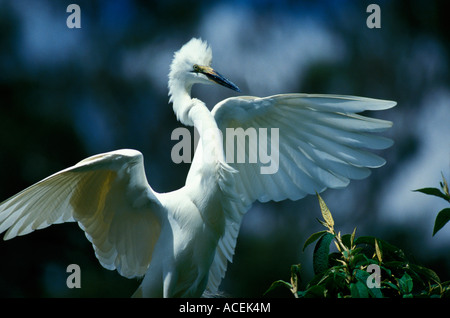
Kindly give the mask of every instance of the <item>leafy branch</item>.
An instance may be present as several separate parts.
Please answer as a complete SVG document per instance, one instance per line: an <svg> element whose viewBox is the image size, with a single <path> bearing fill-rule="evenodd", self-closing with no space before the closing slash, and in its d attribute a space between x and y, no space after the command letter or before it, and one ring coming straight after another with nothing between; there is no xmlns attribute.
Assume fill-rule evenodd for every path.
<svg viewBox="0 0 450 318"><path fill-rule="evenodd" d="M442 191L437 188L424 188L413 190L417 192L421 192L425 194L439 197L445 200L450 203L450 199L449 188L448 184L442 173L442 177L443 181L439 183ZM443 208L438 214L435 220L433 231L433 237L450 219L450 208Z"/></svg>
<svg viewBox="0 0 450 318"><path fill-rule="evenodd" d="M288 288L296 298L366 298L401 297L405 298L420 297L450 297L450 282L441 283L437 274L432 270L409 261L401 249L381 239L370 236L356 237L356 227L351 234L341 235L340 231L335 231L335 224L331 213L321 197L317 195L323 220L318 220L326 229L313 234L305 242L303 249L316 242L313 254L313 267L315 276L302 290L300 277L301 265L291 265L291 277L289 282L278 280L271 285L265 294L269 293L279 287ZM337 252L330 253L331 241L336 246Z"/></svg>

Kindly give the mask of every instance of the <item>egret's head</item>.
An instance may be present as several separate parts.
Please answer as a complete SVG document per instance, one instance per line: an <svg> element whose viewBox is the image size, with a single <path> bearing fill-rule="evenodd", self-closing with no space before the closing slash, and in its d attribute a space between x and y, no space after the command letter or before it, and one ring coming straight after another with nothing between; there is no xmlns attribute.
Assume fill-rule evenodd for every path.
<svg viewBox="0 0 450 318"><path fill-rule="evenodd" d="M176 89L180 89L179 85L180 85L189 91L193 84L200 83L207 84L216 83L234 90L236 91L240 91L238 87L230 81L211 68L212 56L212 51L208 44L200 39L194 38L188 42L178 51L174 55L169 74L169 94L173 95Z"/></svg>

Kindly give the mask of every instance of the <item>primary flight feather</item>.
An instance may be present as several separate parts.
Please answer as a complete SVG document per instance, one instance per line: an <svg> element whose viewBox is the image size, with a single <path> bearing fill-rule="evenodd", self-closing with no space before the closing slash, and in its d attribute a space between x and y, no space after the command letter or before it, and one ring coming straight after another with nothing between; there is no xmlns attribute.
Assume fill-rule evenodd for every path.
<svg viewBox="0 0 450 318"><path fill-rule="evenodd" d="M386 162L369 150L386 148L392 145L392 140L375 134L392 126L391 122L355 114L368 110L384 110L395 106L396 102L350 96L330 95L287 94L262 98L247 96L229 98L218 103L210 112L202 101L191 97L191 87L198 83L208 84L216 83L239 92L237 86L211 68L212 55L211 48L202 40L194 38L184 45L174 56L169 75L169 95L175 113L180 123L198 128L200 139L185 184L182 188L168 193L157 193L147 182L142 154L135 150L123 149L90 157L31 186L0 204L0 233L5 232L4 240L61 222L77 222L93 245L97 258L106 269L116 270L126 278L145 276L134 296L149 297L199 297L206 291L215 294L226 271L227 263L232 260L242 218L254 201L278 201L286 199L296 200L327 188L341 188L347 186L351 179L363 179L370 174L369 168L381 167ZM277 140L269 138L267 148L276 150L276 169L268 173L261 173L265 163L250 160L256 150L236 142L235 138L227 138L227 129L255 130L262 138L261 131L276 131ZM226 148L245 151L243 162L228 158Z"/></svg>

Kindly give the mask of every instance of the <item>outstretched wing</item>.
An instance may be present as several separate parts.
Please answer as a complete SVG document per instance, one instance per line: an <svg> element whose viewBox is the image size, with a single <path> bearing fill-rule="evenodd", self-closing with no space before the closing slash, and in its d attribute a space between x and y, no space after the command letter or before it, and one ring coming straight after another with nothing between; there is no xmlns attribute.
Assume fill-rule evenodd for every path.
<svg viewBox="0 0 450 318"><path fill-rule="evenodd" d="M3 239L10 239L18 235L23 235L56 223L77 221L94 247L96 255L103 266L108 269L117 269L120 274L126 277L144 276L150 262L154 246L159 236L163 211L156 194L148 184L145 175L142 153L134 150L119 150L88 158L33 185L0 204L0 233L7 231Z"/></svg>
<svg viewBox="0 0 450 318"><path fill-rule="evenodd" d="M211 272L209 288L214 291L226 271L226 262L232 258L242 216L256 199L262 202L271 200L278 201L286 199L297 200L307 195L322 191L328 188L341 188L347 186L351 179L362 179L370 175L370 168L375 168L383 165L386 161L373 153L369 149L383 149L392 145L392 140L371 133L383 131L392 126L392 122L360 116L355 113L370 110L383 110L395 106L396 102L349 96L327 95L286 94L263 98L251 97L241 97L229 98L216 105L212 111L218 126L224 137L224 150L228 164L239 172L229 176L234 179L230 187L222 190L231 192L239 197L238 202L232 202L225 211L228 221L227 232L219 244ZM250 139L257 135L257 143L251 145ZM244 160L239 161L239 151L244 152ZM261 161L261 154L265 155L266 162ZM234 156L228 156L232 150Z"/></svg>

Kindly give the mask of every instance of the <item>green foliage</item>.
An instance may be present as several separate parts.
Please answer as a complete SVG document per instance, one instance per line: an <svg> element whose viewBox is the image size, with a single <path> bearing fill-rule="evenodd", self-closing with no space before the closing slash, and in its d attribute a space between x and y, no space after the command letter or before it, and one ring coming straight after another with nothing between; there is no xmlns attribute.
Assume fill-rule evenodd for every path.
<svg viewBox="0 0 450 318"><path fill-rule="evenodd" d="M436 188L425 188L414 190L415 191L424 193L428 195L431 195L439 197L449 202L450 202L450 197L448 184L446 180L442 174L443 181L440 184L442 191ZM445 208L439 212L436 218L434 227L433 232L433 237L450 219L450 208Z"/></svg>
<svg viewBox="0 0 450 318"><path fill-rule="evenodd" d="M441 282L437 274L432 270L411 262L401 249L381 239L370 236L356 237L356 227L351 234L342 235L335 230L332 214L321 197L317 195L323 219L318 221L327 229L313 234L305 242L303 250L316 241L313 256L313 267L315 276L302 290L300 276L301 265L291 265L291 277L289 283L282 280L274 282L266 292L266 294L279 287L288 288L296 298L373 298L396 297L408 298L419 297L437 298L450 296L450 282ZM337 251L329 253L333 241Z"/></svg>

